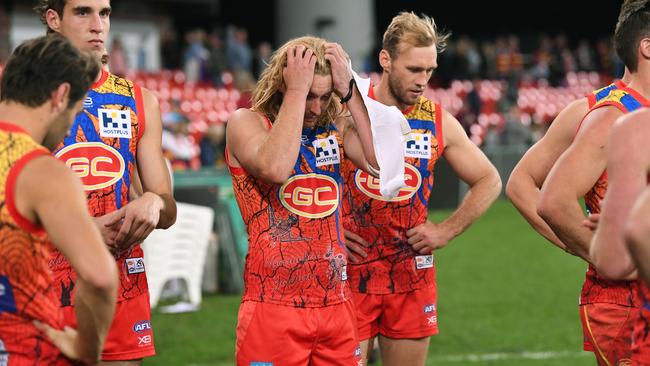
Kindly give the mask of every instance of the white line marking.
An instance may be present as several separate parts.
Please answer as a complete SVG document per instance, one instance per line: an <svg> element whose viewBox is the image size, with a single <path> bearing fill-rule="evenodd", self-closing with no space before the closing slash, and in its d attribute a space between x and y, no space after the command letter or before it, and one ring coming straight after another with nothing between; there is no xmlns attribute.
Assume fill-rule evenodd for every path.
<svg viewBox="0 0 650 366"><path fill-rule="evenodd" d="M523 352L497 353L479 354L473 354L451 355L436 357L428 357L435 361L452 362L478 362L504 360L527 359L536 360L553 359L577 358L590 356L594 358L593 353L589 352L563 351L556 351L534 352L525 351Z"/></svg>

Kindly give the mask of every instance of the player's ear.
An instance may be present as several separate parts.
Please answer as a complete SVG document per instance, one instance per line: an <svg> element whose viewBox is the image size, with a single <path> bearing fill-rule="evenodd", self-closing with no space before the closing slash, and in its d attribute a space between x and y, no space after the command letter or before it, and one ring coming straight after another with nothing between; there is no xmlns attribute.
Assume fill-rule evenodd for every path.
<svg viewBox="0 0 650 366"><path fill-rule="evenodd" d="M56 11L52 9L48 9L45 14L45 19L47 23L48 27L54 31L59 32L61 27L60 16Z"/></svg>
<svg viewBox="0 0 650 366"><path fill-rule="evenodd" d="M389 72L391 67L391 61L392 63L391 57L388 51L384 49L382 49L379 54L378 59L379 59L379 63L383 70Z"/></svg>
<svg viewBox="0 0 650 366"><path fill-rule="evenodd" d="M640 56L644 59L639 59L638 62L650 60L650 38L644 38L640 41L639 48Z"/></svg>
<svg viewBox="0 0 650 366"><path fill-rule="evenodd" d="M60 112L68 108L69 97L70 89L70 84L66 82L61 84L52 92L51 97L51 107L54 112Z"/></svg>

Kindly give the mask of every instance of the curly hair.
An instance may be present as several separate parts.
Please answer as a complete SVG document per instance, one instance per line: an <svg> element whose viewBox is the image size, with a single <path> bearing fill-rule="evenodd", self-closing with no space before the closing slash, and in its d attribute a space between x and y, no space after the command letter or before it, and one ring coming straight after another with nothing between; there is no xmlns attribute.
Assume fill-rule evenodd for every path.
<svg viewBox="0 0 650 366"><path fill-rule="evenodd" d="M253 106L252 109L256 111L265 114L273 123L279 112L283 96L281 90L283 83L283 71L287 64L287 53L289 48L298 45L302 45L312 50L316 57L315 74L320 75L330 75L331 71L331 67L329 63L325 58L325 45L327 41L321 38L310 36L305 36L290 40L273 53L268 66L262 73L258 82L253 92L252 102ZM340 114L340 108L337 103L333 103L334 97L333 92L328 104L316 124L318 126L323 126L328 124L335 120Z"/></svg>

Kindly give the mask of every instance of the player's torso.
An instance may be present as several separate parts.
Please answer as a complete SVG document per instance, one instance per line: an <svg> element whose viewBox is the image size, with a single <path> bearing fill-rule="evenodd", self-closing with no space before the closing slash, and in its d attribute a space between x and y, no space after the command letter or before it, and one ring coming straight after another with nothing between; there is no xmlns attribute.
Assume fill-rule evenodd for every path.
<svg viewBox="0 0 650 366"><path fill-rule="evenodd" d="M424 98L420 98L417 104L404 113L412 130L413 140L407 142L405 148L405 186L395 198L389 199L382 197L379 191L379 180L358 169L349 159L344 160L345 191L343 205L345 229L362 236L369 246L363 249L369 254L360 265L350 265L350 278L353 291L365 293L385 293L404 292L431 284L435 281L435 273L432 255L419 256L408 246L406 232L410 229L427 221L428 202L434 182L434 166L442 154L441 107Z"/></svg>
<svg viewBox="0 0 650 366"><path fill-rule="evenodd" d="M581 304L605 302L628 306L639 306L640 302L637 291L637 281L616 281L606 280L597 274L594 267L590 265L586 275L586 279L583 286L580 300ZM650 106L650 102L633 89L616 83L614 87L610 86L603 89L598 93L599 97L595 104L590 108L590 112L596 109L606 106L612 106L620 110L624 113L629 113L645 106ZM600 213L602 201L607 189L607 173L605 170L591 189L585 196L585 205L588 213Z"/></svg>
<svg viewBox="0 0 650 366"><path fill-rule="evenodd" d="M641 304L640 309L640 314L637 319L634 326L633 341L633 360L638 361L642 360L646 362L650 359L650 289L642 280L638 280L638 287L640 295L640 300Z"/></svg>
<svg viewBox="0 0 650 366"><path fill-rule="evenodd" d="M298 307L320 307L339 303L350 298L346 269L346 263L341 222L342 177L340 171L340 163L343 157L342 145L337 130L332 125L325 128L303 130L300 152L291 175L283 185L275 185L266 183L246 173L244 169L231 167L234 192L249 235L249 247L245 268L245 287L244 300L260 301Z"/></svg>
<svg viewBox="0 0 650 366"><path fill-rule="evenodd" d="M98 217L114 211L126 205L129 201L129 191L135 170L137 146L145 127L145 119L143 101L140 87L125 79L103 72L102 77L87 94L82 112L77 115L68 135L57 149L54 156L64 162L81 178L91 216ZM116 259L120 265L120 276L121 284L118 294L118 301L137 296L147 291L142 248L137 245L131 249L120 254ZM63 306L73 305L74 273L67 262L59 252L49 262L60 284L60 299Z"/></svg>
<svg viewBox="0 0 650 366"><path fill-rule="evenodd" d="M35 157L44 155L49 156L50 152L35 142L23 131L11 125L0 123L0 146L4 147L0 152L0 361L5 356L9 362L21 357L27 357L33 362L39 361L45 364L56 359L58 354L49 343L42 346L43 354L30 356L35 353L35 341L40 338L43 343L43 336L32 324L33 319L39 320L57 328L61 328L61 317L57 299L52 283L53 279L48 263L52 248L44 229L28 220L17 211L15 200L16 179L23 166Z"/></svg>

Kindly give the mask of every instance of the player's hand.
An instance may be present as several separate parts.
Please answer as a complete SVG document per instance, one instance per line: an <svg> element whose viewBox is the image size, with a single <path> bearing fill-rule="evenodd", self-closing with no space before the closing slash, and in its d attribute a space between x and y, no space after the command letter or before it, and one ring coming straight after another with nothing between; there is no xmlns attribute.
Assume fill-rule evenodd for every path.
<svg viewBox="0 0 650 366"><path fill-rule="evenodd" d="M164 203L162 199L156 194L149 192L145 192L141 197L123 207L124 213L124 218L119 231L115 238L115 242L114 249L120 251L125 250L136 244L140 243L157 227L160 217L160 212Z"/></svg>
<svg viewBox="0 0 650 366"><path fill-rule="evenodd" d="M350 81L352 78L352 73L349 64L349 57L340 45L336 43L326 43L325 48L325 58L330 62L332 79L334 90L339 97L342 97L348 94L350 85Z"/></svg>
<svg viewBox="0 0 650 366"><path fill-rule="evenodd" d="M124 210L120 209L104 215L103 216L95 217L93 219L100 232L103 239L107 246L112 247L116 244L115 239L119 231L120 226L121 222L124 218Z"/></svg>
<svg viewBox="0 0 650 366"><path fill-rule="evenodd" d="M316 56L314 55L312 50L302 45L299 45L288 48L287 52L287 64L283 71L283 80L287 91L291 90L295 90L308 95L314 76L314 72L316 61Z"/></svg>
<svg viewBox="0 0 650 366"><path fill-rule="evenodd" d="M437 224L427 220L426 222L415 227L407 231L408 244L417 252L420 254L431 254L433 250L439 249L447 245L452 238L452 236L441 224Z"/></svg>
<svg viewBox="0 0 650 366"><path fill-rule="evenodd" d="M367 252L362 248L368 247L368 243L362 238L356 234L351 232L347 230L344 230L345 244L348 250L348 257L351 263L359 263L361 260L361 258L367 258Z"/></svg>
<svg viewBox="0 0 650 366"><path fill-rule="evenodd" d="M594 231L597 229L600 218L600 214L598 213L594 213L596 214L589 214L589 215L582 223L583 225L592 231Z"/></svg>
<svg viewBox="0 0 650 366"><path fill-rule="evenodd" d="M79 347L79 341L78 333L75 329L68 326L65 326L63 330L59 330L39 321L36 320L32 322L38 330L45 334L50 341L67 357L74 360L80 360L82 357Z"/></svg>

